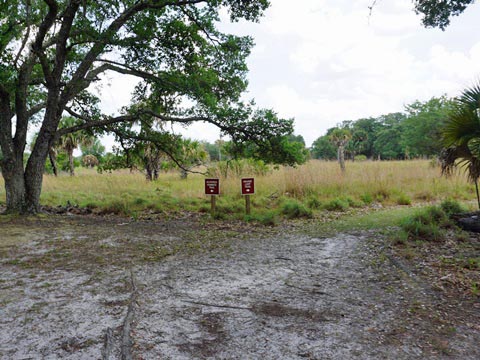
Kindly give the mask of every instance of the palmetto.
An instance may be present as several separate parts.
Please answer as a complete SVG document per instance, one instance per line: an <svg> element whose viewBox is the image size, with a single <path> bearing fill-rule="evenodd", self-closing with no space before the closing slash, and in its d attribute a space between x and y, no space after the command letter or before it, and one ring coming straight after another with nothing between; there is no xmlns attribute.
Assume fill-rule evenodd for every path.
<svg viewBox="0 0 480 360"><path fill-rule="evenodd" d="M57 146L62 149L66 152L69 160L69 165L70 175L73 176L75 175L74 168L73 153L75 149L81 145L89 145L93 143L95 139L92 135L89 134L84 131L76 131L78 132L69 133L60 137ZM72 117L63 117L60 122L59 129L71 127L77 124L77 120Z"/></svg>
<svg viewBox="0 0 480 360"><path fill-rule="evenodd" d="M457 100L454 108L445 123L443 130L443 140L445 148L442 153L441 157L442 165L442 172L447 175L451 174L456 167L460 167L464 168L470 181L475 184L478 204L480 209L480 197L478 187L478 180L480 176L480 83L465 90Z"/></svg>

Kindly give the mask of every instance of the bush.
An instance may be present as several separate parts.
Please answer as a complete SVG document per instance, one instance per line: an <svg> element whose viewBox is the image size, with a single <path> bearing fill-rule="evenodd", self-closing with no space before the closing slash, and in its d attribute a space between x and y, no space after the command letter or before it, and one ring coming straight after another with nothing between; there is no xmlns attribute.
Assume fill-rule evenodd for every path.
<svg viewBox="0 0 480 360"><path fill-rule="evenodd" d="M456 201L452 199L445 199L440 205L441 209L445 212L448 217L450 217L455 214L460 214L466 212L466 210L461 204Z"/></svg>
<svg viewBox="0 0 480 360"><path fill-rule="evenodd" d="M401 194L397 197L396 202L399 205L411 205L411 198L404 194Z"/></svg>
<svg viewBox="0 0 480 360"><path fill-rule="evenodd" d="M361 208L363 205L363 203L356 200L352 198L347 196L347 197L340 199L347 203L349 207L357 208Z"/></svg>
<svg viewBox="0 0 480 360"><path fill-rule="evenodd" d="M336 198L332 200L324 205L324 208L329 211L345 211L349 208L349 204L348 202L344 200L339 198Z"/></svg>
<svg viewBox="0 0 480 360"><path fill-rule="evenodd" d="M322 202L317 198L313 198L313 197L309 199L307 204L309 208L314 209L320 209L322 206Z"/></svg>
<svg viewBox="0 0 480 360"><path fill-rule="evenodd" d="M89 154L82 157L82 164L83 166L88 168L92 168L99 165L99 160L93 155Z"/></svg>
<svg viewBox="0 0 480 360"><path fill-rule="evenodd" d="M290 200L290 201L285 202L282 207L282 214L284 214L287 218L291 219L296 218L311 218L312 216L312 211L299 202L294 200Z"/></svg>
<svg viewBox="0 0 480 360"><path fill-rule="evenodd" d="M432 206L421 210L411 217L404 219L401 224L401 228L407 235L408 239L418 239L428 241L440 241L444 239L445 233L443 229L453 225L442 208L436 206Z"/></svg>
<svg viewBox="0 0 480 360"><path fill-rule="evenodd" d="M390 198L390 190L383 188L375 191L373 195L376 201L381 202L385 201Z"/></svg>
<svg viewBox="0 0 480 360"><path fill-rule="evenodd" d="M360 196L361 201L362 201L367 205L371 204L373 201L373 196L371 194L367 193L364 194Z"/></svg>

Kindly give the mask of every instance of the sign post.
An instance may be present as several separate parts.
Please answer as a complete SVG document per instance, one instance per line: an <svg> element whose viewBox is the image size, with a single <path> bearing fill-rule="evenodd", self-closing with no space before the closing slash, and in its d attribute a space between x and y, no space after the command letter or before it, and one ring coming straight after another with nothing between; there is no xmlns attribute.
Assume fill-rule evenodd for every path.
<svg viewBox="0 0 480 360"><path fill-rule="evenodd" d="M241 179L242 191L242 195L244 195L245 196L246 212L247 215L250 215L251 210L250 199L250 195L255 193L254 189L255 191L254 182L254 178L243 178Z"/></svg>
<svg viewBox="0 0 480 360"><path fill-rule="evenodd" d="M211 214L213 217L216 211L216 195L220 195L220 188L219 179L205 179L205 194L211 196Z"/></svg>

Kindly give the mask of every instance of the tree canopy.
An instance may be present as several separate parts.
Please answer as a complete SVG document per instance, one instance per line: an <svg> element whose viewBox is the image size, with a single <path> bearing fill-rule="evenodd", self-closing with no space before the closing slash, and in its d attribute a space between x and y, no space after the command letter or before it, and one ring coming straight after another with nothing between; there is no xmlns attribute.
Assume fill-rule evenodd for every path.
<svg viewBox="0 0 480 360"><path fill-rule="evenodd" d="M403 159L415 157L436 157L440 155L442 148L441 138L443 126L455 104L456 100L442 96L432 98L424 102L416 101L405 106L405 111L383 115L376 118L364 118L353 121L344 121L337 126L328 130L326 135L319 137L312 145L311 151L314 158L330 159L334 158L333 149L328 143L328 139L339 129L346 129L353 135L345 144L345 154L353 160L355 155L363 155L370 159Z"/></svg>
<svg viewBox="0 0 480 360"><path fill-rule="evenodd" d="M449 1L441 0L415 0L414 3L416 14L422 14L423 16L422 22L425 27L438 27L443 30L450 24L450 18L453 16L458 16L466 9L468 5L472 4L475 0L447 0Z"/></svg>
<svg viewBox="0 0 480 360"><path fill-rule="evenodd" d="M221 33L217 28L221 11L228 12L231 21L258 21L270 3L266 0L60 0L10 0L0 2L0 146L3 157L0 165L5 180L7 211L38 212L43 170L50 145L63 135L81 130L97 134L109 132L129 141L153 141L159 146L167 146L172 138L166 126L139 133L146 126L131 126L132 122L152 124L152 117L167 124L178 123L186 126L197 121L207 122L215 125L236 143L254 142L261 151L277 151L282 141L277 139L293 133L293 120L279 119L272 110L256 110L253 102L243 102L241 96L247 86L247 70L246 59L253 44L252 38ZM95 86L107 74L135 77L138 81L130 106L126 104L121 114L114 116L103 113ZM40 127L37 140L25 165L23 159L28 129L33 123ZM58 129L60 120L66 113L79 121L75 126Z"/></svg>

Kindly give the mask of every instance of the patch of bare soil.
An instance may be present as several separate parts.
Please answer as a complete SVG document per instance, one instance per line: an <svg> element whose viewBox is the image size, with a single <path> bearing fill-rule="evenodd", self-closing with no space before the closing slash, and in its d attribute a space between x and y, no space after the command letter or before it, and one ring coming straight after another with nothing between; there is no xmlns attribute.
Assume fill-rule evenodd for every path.
<svg viewBox="0 0 480 360"><path fill-rule="evenodd" d="M158 359L303 359L436 359L441 358L480 359L480 339L478 299L471 294L460 299L450 297L403 256L386 246L382 236L374 232L338 235L328 238L306 236L291 228L267 229L242 224L206 223L203 219L187 215L183 218L170 221L134 222L113 218L65 216L0 222L0 358L11 359Z"/></svg>

